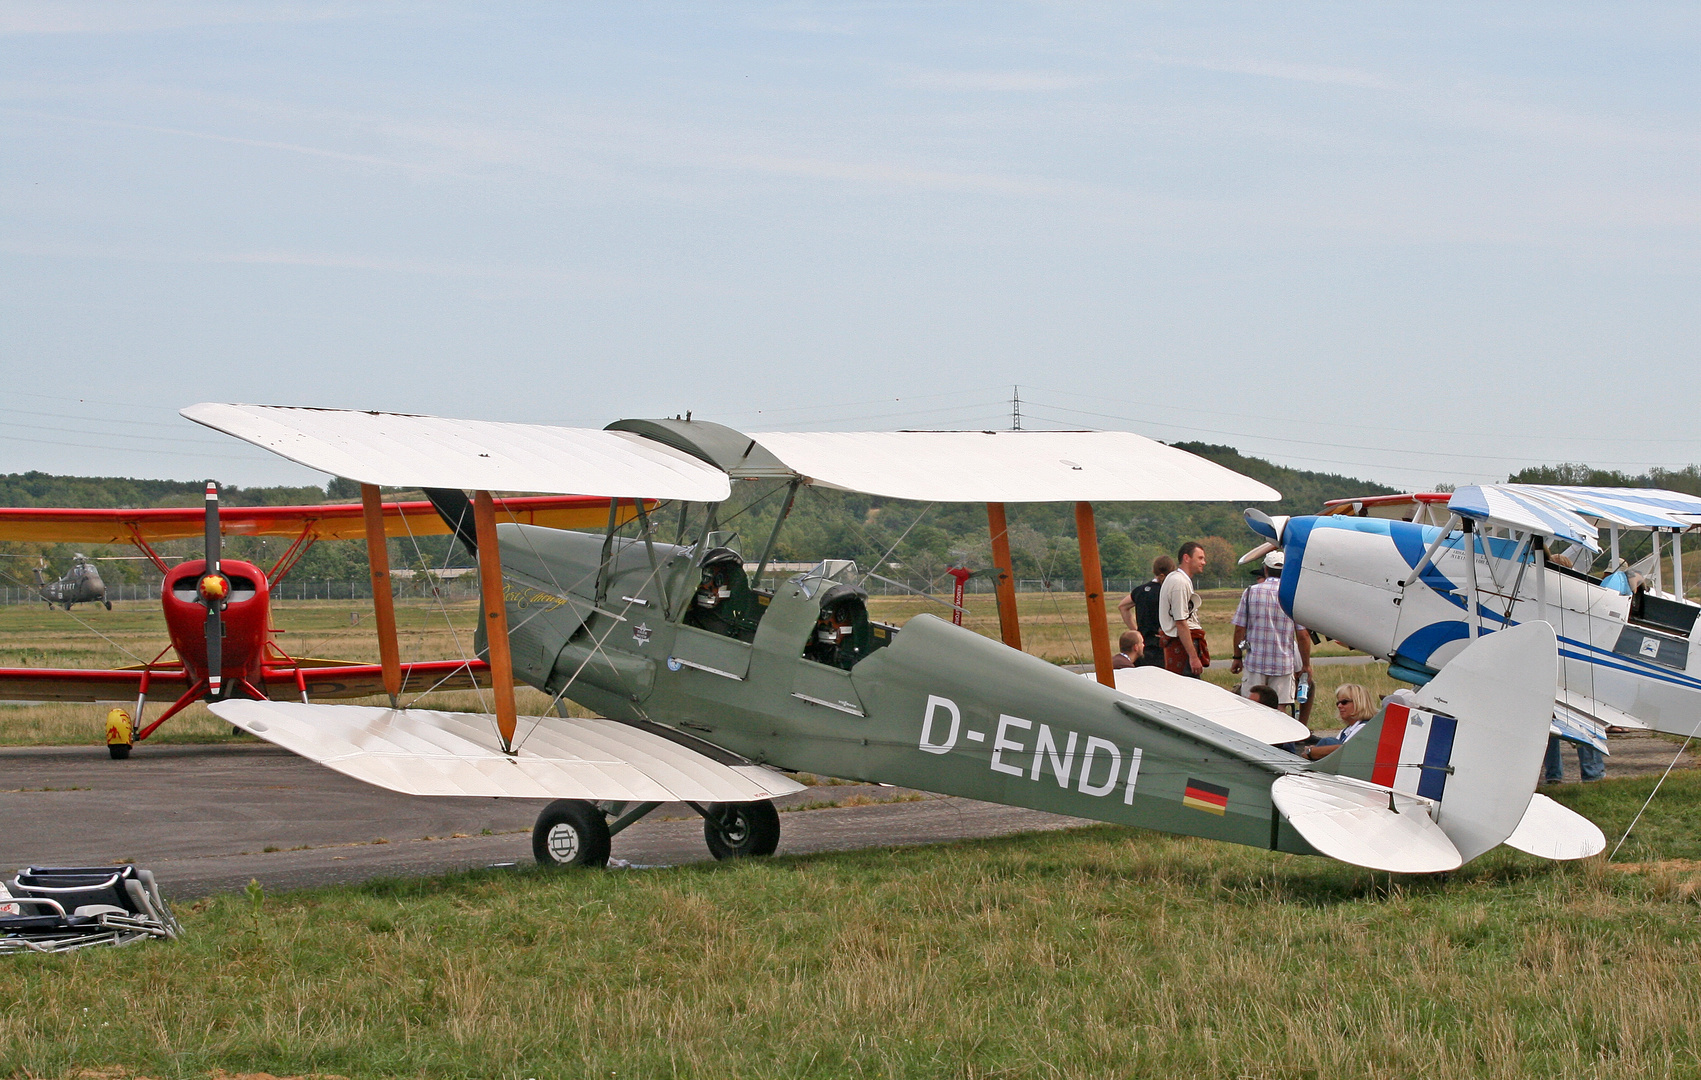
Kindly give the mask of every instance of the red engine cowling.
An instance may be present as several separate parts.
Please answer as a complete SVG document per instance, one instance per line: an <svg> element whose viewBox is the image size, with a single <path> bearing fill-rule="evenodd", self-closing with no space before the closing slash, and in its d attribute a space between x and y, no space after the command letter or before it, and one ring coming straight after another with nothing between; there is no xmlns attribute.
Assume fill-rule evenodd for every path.
<svg viewBox="0 0 1701 1080"><path fill-rule="evenodd" d="M224 630L221 674L226 687L235 687L241 679L258 688L263 686L262 668L269 631L269 585L263 572L255 565L238 560L222 559L219 570L231 585L222 615ZM182 661L191 683L206 676L207 660L205 631L206 608L198 599L197 586L206 568L205 560L190 560L173 567L165 577L162 589L162 603L171 644Z"/></svg>

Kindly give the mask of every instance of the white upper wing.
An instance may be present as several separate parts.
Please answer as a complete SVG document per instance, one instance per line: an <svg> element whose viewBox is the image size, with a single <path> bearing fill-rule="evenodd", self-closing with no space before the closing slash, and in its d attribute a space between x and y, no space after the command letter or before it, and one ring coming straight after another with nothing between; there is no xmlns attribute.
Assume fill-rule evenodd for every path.
<svg viewBox="0 0 1701 1080"><path fill-rule="evenodd" d="M899 431L895 432L818 432L754 434L756 440L793 470L821 486L926 502L1193 501L1275 501L1281 494L1267 486L1206 459L1127 431Z"/></svg>
<svg viewBox="0 0 1701 1080"><path fill-rule="evenodd" d="M726 499L731 481L722 471L686 453L632 433L403 414L292 407L203 403L180 410L185 417L326 473L380 486L456 488L710 502Z"/></svg>

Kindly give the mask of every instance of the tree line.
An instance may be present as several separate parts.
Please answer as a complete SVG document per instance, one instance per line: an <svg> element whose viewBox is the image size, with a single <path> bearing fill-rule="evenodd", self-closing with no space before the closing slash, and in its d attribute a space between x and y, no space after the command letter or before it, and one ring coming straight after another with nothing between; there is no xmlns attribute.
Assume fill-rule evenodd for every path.
<svg viewBox="0 0 1701 1080"><path fill-rule="evenodd" d="M948 566L988 567L992 561L985 509L981 504L923 504L806 487L800 490L772 556L776 561L811 562L824 558L853 558L863 565L896 564L897 576L940 582ZM1234 560L1257 540L1244 524L1241 503L1108 503L1094 507L1102 565L1108 578L1139 578L1148 573L1153 559L1192 539L1204 543L1209 557L1204 586L1244 582L1246 572ZM204 483L110 477L74 477L33 472L0 475L0 507L199 507L203 501ZM1174 445L1270 485L1284 495L1280 502L1260 506L1271 515L1313 513L1327 500L1394 493L1394 488L1342 475L1292 469L1219 445L1183 441ZM1079 579L1079 560L1072 504L1012 504L1008 510L1013 565L1019 578L1049 581ZM1661 487L1701 495L1701 466L1632 475L1572 463L1526 469L1511 476L1508 482L1602 486ZM784 484L741 484L721 513L722 537L753 560L766 541L784 497ZM325 486L222 487L221 500L225 506L302 505L359 501L359 484L338 478ZM327 541L316 544L299 562L291 576L316 581L364 580L369 571L362 541ZM467 553L445 536L391 541L392 566L420 569L471 565ZM0 560L0 571L17 583L32 582L28 557L45 556L53 573L63 573L75 551L73 545L9 543L0 548L21 558ZM228 536L224 553L268 568L289 545L289 539ZM129 560L102 563L102 574L112 581L138 582L158 573L149 562ZM676 508L661 506L652 513L658 537L671 542L678 534ZM158 545L168 559L199 557L201 542L187 539ZM133 555L128 545L95 545L82 552L92 556ZM423 498L420 492L385 492L386 499Z"/></svg>

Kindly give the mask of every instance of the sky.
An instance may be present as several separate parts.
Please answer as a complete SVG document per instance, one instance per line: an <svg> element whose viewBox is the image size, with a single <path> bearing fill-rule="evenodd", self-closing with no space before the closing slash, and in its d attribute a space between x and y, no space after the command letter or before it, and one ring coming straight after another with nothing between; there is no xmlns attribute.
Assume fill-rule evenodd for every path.
<svg viewBox="0 0 1701 1080"><path fill-rule="evenodd" d="M1576 460L1632 472L1700 463L1701 9L1692 4L838 4L84 3L7 0L0 21L0 470L303 484L326 478L179 418L179 407L204 400L362 408L581 426L688 411L747 431L1008 427L1018 386L1024 427L1115 428L1234 446L1281 463L1412 488L1497 480L1524 466Z"/></svg>

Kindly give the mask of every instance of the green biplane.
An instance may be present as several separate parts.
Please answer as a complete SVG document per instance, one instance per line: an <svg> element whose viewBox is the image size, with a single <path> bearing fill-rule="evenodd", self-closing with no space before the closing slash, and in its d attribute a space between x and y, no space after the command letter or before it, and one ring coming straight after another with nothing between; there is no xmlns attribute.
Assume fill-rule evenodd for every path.
<svg viewBox="0 0 1701 1080"><path fill-rule="evenodd" d="M697 420L623 421L601 431L327 410L204 404L183 410L189 418L366 486L424 487L450 526L479 557L486 601L475 644L496 675L494 715L290 702L220 701L213 710L234 725L363 781L412 794L553 798L534 828L534 853L544 863L603 865L613 835L666 801L687 801L704 816L706 841L716 857L772 854L780 837L772 798L801 788L786 772L806 771L1303 854L1320 854L1390 872L1446 872L1504 842L1547 858L1581 858L1605 846L1595 825L1534 792L1549 731L1556 638L1544 622L1487 635L1420 691L1393 699L1338 752L1314 764L1271 745L1295 737L1292 720L1208 685L1147 669L1120 688L1082 677L929 614L892 627L870 619L857 565L831 560L765 590L754 587L719 511L735 484L772 484L784 502L757 560L758 582L798 488L807 484L924 501L1257 501L1279 497L1261 484L1173 448L1124 432L905 432L745 434ZM490 489L637 499L631 523L600 535L494 521ZM515 716L505 674L599 714L593 719Z"/></svg>

